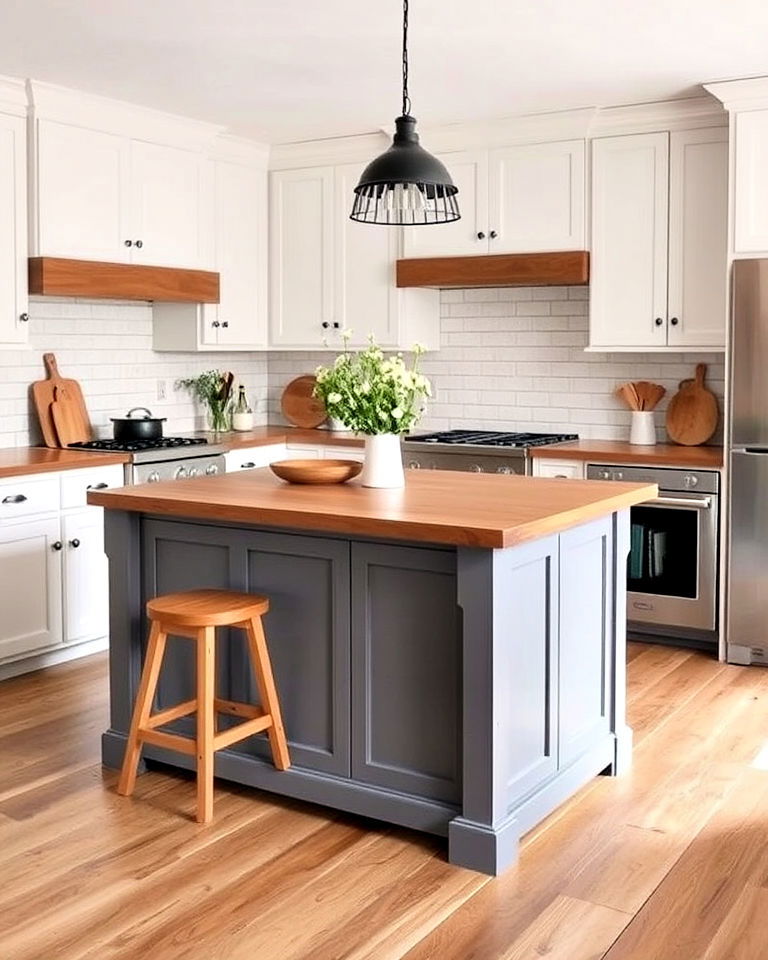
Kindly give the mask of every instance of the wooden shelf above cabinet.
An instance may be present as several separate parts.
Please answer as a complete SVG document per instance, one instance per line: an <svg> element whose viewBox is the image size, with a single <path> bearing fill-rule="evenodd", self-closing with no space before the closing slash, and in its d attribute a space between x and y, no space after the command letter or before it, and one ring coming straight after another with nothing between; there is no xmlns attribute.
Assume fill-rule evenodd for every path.
<svg viewBox="0 0 768 960"><path fill-rule="evenodd" d="M398 287L433 287L437 288L582 285L589 283L589 253L585 250L541 253L405 259L396 261L396 283Z"/></svg>
<svg viewBox="0 0 768 960"><path fill-rule="evenodd" d="M28 260L29 293L34 295L73 296L100 298L173 302L219 303L219 273L200 270L46 257L35 257Z"/></svg>

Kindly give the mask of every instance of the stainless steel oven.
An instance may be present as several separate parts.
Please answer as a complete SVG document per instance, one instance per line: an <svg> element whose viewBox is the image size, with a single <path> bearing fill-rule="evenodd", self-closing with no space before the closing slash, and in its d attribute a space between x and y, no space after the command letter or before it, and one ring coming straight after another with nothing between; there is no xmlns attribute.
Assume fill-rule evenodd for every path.
<svg viewBox="0 0 768 960"><path fill-rule="evenodd" d="M659 486L659 497L631 509L630 549L627 572L628 580L627 613L630 632L681 639L710 645L717 637L719 473L715 471L688 471L670 468L651 468L615 465L589 464L586 477L592 479L654 482Z"/></svg>

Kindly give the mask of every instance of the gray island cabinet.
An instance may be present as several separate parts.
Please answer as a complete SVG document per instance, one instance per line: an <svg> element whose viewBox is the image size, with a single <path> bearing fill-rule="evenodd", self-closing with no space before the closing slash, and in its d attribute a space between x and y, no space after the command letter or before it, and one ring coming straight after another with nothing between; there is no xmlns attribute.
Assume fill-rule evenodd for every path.
<svg viewBox="0 0 768 960"><path fill-rule="evenodd" d="M111 720L102 742L105 765L120 766L147 635L143 604L157 594L200 587L229 588L267 594L272 605L265 624L294 765L285 773L274 770L264 737L253 737L216 754L216 775L222 779L445 836L451 862L495 875L515 861L519 838L597 773L617 773L631 762L631 732L625 724L625 578L630 506L656 495L652 485L468 475L444 472L410 475L404 491L367 490L358 485L303 487L284 485L266 470L91 493L90 502L104 506L110 574L111 633L110 652ZM227 699L257 699L242 636L232 629L217 648L218 694ZM193 697L195 660L191 642L171 637L156 698L159 709ZM180 767L193 766L194 758L148 744L144 758ZM175 722L176 731L192 733L193 717Z"/></svg>

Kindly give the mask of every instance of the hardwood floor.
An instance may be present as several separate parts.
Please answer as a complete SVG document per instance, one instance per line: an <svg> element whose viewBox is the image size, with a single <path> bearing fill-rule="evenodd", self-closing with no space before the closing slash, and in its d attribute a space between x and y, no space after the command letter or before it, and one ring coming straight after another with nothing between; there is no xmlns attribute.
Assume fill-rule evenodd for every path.
<svg viewBox="0 0 768 960"><path fill-rule="evenodd" d="M99 766L99 736L107 724L106 660L103 655L0 683L0 960L255 960L396 960L599 960L765 960L768 955L768 751L755 760L768 741L768 670L722 665L695 653L634 644L630 648L629 685L630 721L635 731L634 768L625 778L598 778L526 838L519 865L495 880L446 864L443 841L303 804L217 784L214 822L206 827L194 823L195 788L187 776L153 771L139 778L132 800L115 794L116 774Z"/></svg>

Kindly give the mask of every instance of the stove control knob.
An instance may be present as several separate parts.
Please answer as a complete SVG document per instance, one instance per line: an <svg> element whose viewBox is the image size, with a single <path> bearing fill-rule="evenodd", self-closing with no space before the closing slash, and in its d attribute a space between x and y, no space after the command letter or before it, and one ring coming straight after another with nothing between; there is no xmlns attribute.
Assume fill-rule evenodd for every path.
<svg viewBox="0 0 768 960"><path fill-rule="evenodd" d="M205 473L209 476L215 475L219 472L219 468L217 464L211 464L206 467Z"/></svg>
<svg viewBox="0 0 768 960"><path fill-rule="evenodd" d="M146 481L150 483L159 482L161 478L159 473L156 471L154 471L149 474L149 475Z"/></svg>
<svg viewBox="0 0 768 960"><path fill-rule="evenodd" d="M412 460L408 462L408 468L411 469L419 469L421 468L421 464L414 460Z"/></svg>
<svg viewBox="0 0 768 960"><path fill-rule="evenodd" d="M185 466L181 466L177 468L174 474L174 479L178 480L179 479L183 479L188 477L188 472Z"/></svg>
<svg viewBox="0 0 768 960"><path fill-rule="evenodd" d="M499 466L496 470L496 474L503 474L507 475L512 473L512 469L508 466Z"/></svg>
<svg viewBox="0 0 768 960"><path fill-rule="evenodd" d="M698 485L698 477L694 475L686 475L684 478L684 484L686 488L692 488Z"/></svg>
<svg viewBox="0 0 768 960"><path fill-rule="evenodd" d="M482 467L478 464L472 464L470 468L471 472L476 473L481 473L483 472Z"/></svg>
<svg viewBox="0 0 768 960"><path fill-rule="evenodd" d="M599 478L605 480L611 480L611 472L607 469L602 469L599 473Z"/></svg>
<svg viewBox="0 0 768 960"><path fill-rule="evenodd" d="M196 467L194 467L190 469L189 473L189 477L191 478L196 477L200 475L200 470Z"/></svg>
<svg viewBox="0 0 768 960"><path fill-rule="evenodd" d="M618 470L615 474L613 479L619 481L623 480L623 472Z"/></svg>

